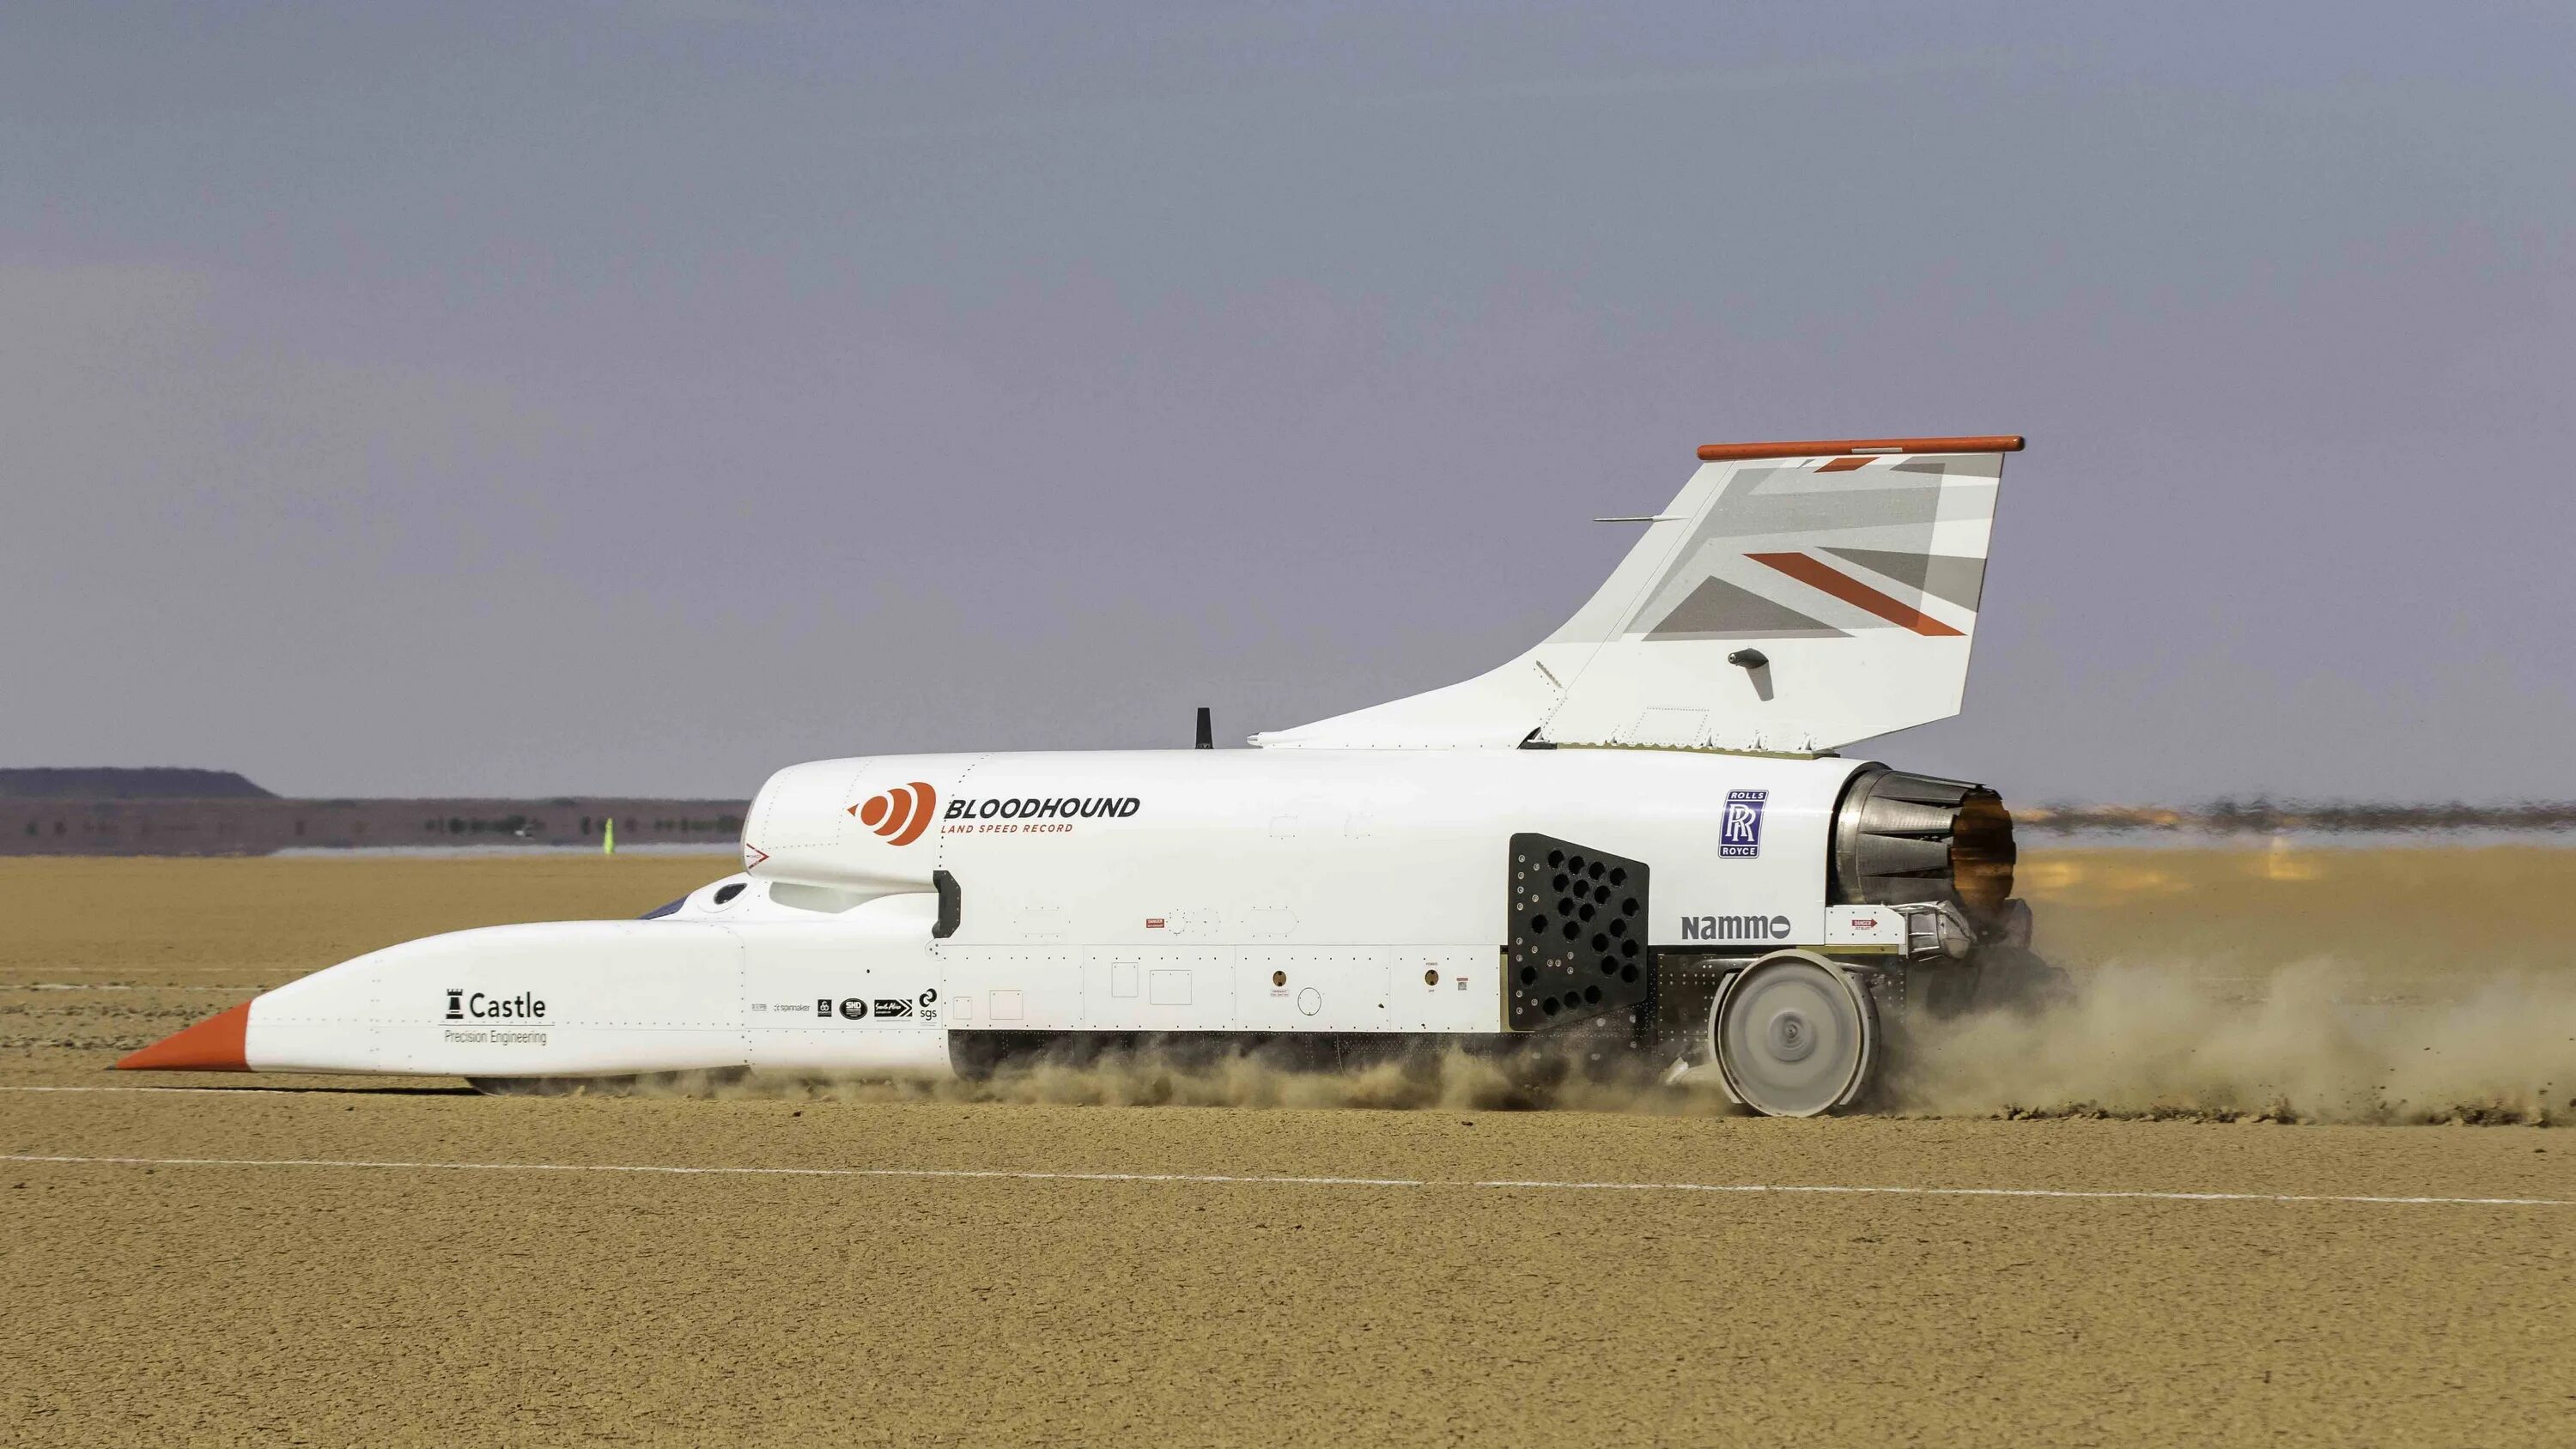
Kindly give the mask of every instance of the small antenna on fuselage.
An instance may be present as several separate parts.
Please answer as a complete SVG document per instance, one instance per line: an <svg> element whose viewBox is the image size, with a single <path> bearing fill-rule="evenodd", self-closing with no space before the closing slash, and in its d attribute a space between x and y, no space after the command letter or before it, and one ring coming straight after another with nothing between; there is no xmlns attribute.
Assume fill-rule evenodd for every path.
<svg viewBox="0 0 2576 1449"><path fill-rule="evenodd" d="M1212 720L1210 708L1202 705L1196 709L1195 738L1195 749L1213 749Z"/></svg>

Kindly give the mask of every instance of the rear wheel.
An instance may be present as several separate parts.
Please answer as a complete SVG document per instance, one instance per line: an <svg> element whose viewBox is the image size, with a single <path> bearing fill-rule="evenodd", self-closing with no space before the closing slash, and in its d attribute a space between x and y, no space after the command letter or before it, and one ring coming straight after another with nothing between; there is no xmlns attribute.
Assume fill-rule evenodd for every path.
<svg viewBox="0 0 2576 1449"><path fill-rule="evenodd" d="M1730 979L1712 1002L1709 1028L1713 1054L1727 1087L1739 1102L1767 1116L1813 1116L1852 1104L1869 1088L1877 1057L1877 1021L1869 994L1832 963L1799 952L1762 959Z"/></svg>

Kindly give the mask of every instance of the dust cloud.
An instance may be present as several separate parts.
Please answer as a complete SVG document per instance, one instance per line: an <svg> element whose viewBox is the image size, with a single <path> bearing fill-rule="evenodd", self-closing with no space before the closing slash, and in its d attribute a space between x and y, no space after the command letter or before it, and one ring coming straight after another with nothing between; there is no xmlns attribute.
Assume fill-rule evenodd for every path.
<svg viewBox="0 0 2576 1449"><path fill-rule="evenodd" d="M2035 1014L1989 1012L1907 1025L1889 1037L1885 1073L1871 1110L1918 1117L2125 1117L2341 1123L2563 1124L2576 1121L2576 982L2542 977L2448 978L2452 999L2431 1002L2374 995L2374 976L2326 961L2282 968L2259 996L2221 995L2183 969L2121 965L2086 974L2073 1001ZM1149 1107L1420 1110L1559 1110L1695 1116L1740 1114L1708 1068L1670 1077L1652 1063L1579 1060L1530 1054L1502 1058L1443 1048L1334 1071L1286 1065L1254 1055L1173 1054L1149 1046L1008 1064L980 1081L862 1080L684 1075L626 1087L643 1092L873 1102L923 1101Z"/></svg>
<svg viewBox="0 0 2576 1449"><path fill-rule="evenodd" d="M1914 1026L1893 1062L1887 1097L1895 1110L1925 1115L2095 1115L2372 1123L2564 1123L2576 1120L2576 987L2561 976L2444 977L2445 999L2391 998L2379 987L2380 974L2328 960L2285 966L2252 999L2223 997L2175 966L2115 965L2085 974L2071 1003L2032 1016L1992 1013Z"/></svg>
<svg viewBox="0 0 2576 1449"><path fill-rule="evenodd" d="M1535 1054L1501 1058L1454 1049L1431 1049L1339 1070L1287 1065L1256 1054L1211 1057L1203 1052L1171 1053L1147 1046L1007 1064L981 1080L837 1079L749 1076L712 1084L702 1077L672 1084L670 1091L711 1091L720 1096L793 1097L841 1101L1006 1103L1132 1107L1495 1111L1564 1110L1673 1115L1720 1115L1741 1111L1712 1080L1665 1081L1644 1062L1581 1063Z"/></svg>

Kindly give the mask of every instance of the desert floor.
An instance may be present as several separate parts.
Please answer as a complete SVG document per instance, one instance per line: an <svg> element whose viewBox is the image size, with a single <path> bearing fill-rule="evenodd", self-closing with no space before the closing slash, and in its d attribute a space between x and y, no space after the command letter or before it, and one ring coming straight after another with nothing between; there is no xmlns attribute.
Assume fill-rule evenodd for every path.
<svg viewBox="0 0 2576 1449"><path fill-rule="evenodd" d="M2049 1041L1951 1042L1943 1079L1888 1116L1795 1122L1729 1116L1685 1095L1513 1112L1434 1092L1397 1111L1365 1106L1098 1106L1197 1097L1096 1082L982 1097L819 1089L712 1097L479 1098L452 1082L106 1075L114 1056L310 969L430 930L554 916L631 915L727 868L696 858L10 860L0 875L0 1442L29 1443L1355 1442L2576 1443L2576 1136L2535 1122L2569 1120L2570 962L2553 917L2576 883L2576 852L2555 850L2071 851L2032 847L2022 876L2048 948L2106 1001Z"/></svg>

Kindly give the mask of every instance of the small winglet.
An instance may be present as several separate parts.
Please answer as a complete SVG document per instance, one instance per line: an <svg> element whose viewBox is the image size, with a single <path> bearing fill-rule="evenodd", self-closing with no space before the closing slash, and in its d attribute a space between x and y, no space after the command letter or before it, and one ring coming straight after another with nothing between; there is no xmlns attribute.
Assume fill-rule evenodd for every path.
<svg viewBox="0 0 2576 1449"><path fill-rule="evenodd" d="M123 1057L113 1065L118 1070L247 1071L246 1042L251 1003L242 1003Z"/></svg>
<svg viewBox="0 0 2576 1449"><path fill-rule="evenodd" d="M1978 435L1970 436L1825 440L1782 442L1727 443L1703 445L1696 452L1702 462L1737 461L1828 456L1853 456L1902 453L1920 455L2021 452L2026 440L2019 435Z"/></svg>

